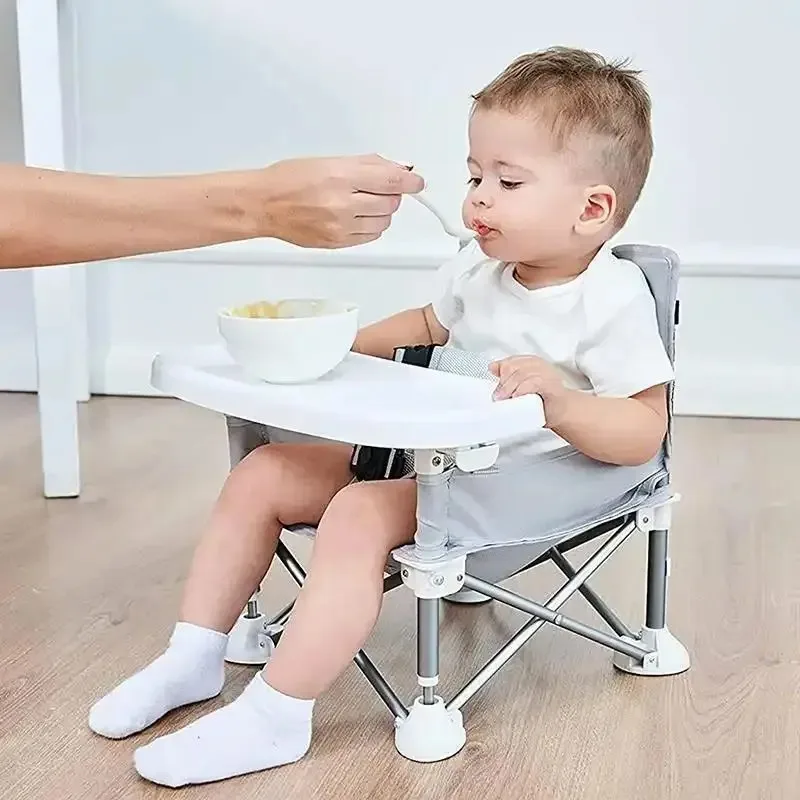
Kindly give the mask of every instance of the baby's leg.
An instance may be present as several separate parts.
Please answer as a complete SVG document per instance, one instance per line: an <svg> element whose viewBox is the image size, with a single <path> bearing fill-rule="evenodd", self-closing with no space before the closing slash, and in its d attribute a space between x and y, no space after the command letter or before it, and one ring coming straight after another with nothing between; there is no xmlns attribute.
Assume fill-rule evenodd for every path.
<svg viewBox="0 0 800 800"><path fill-rule="evenodd" d="M390 550L413 538L415 526L416 488L413 479L359 484L346 487L334 499L322 518L306 581L271 662L233 703L200 719L176 733L160 738L135 752L137 772L151 781L173 787L219 780L295 762L307 752L311 737L311 718L314 699L334 681L365 642L374 625L381 605L384 567Z"/></svg>
<svg viewBox="0 0 800 800"><path fill-rule="evenodd" d="M279 645L264 672L264 679L275 689L296 698L313 699L322 694L345 668L363 645L376 622L383 598L383 575L389 551L413 539L416 523L416 484L413 479L355 484L340 492L323 515L304 587L300 593Z"/></svg>
<svg viewBox="0 0 800 800"><path fill-rule="evenodd" d="M97 733L112 738L121 738L144 729L172 709L218 695L222 687L227 634L271 563L282 526L301 523L317 524L332 498L351 478L349 467L351 447L333 444L270 445L251 452L228 477L194 557L183 598L180 616L165 653L96 703L90 711L89 726Z"/></svg>

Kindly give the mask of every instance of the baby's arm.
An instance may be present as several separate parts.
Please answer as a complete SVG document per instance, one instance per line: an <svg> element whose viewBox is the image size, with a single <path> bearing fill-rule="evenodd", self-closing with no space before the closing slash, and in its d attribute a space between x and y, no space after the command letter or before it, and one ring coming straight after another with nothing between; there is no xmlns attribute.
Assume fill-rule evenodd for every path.
<svg viewBox="0 0 800 800"><path fill-rule="evenodd" d="M666 433L667 415L665 384L651 387L628 398L607 397L571 390L544 402L548 427L583 453L596 460L619 465L642 465L656 455Z"/></svg>
<svg viewBox="0 0 800 800"><path fill-rule="evenodd" d="M549 415L548 426L587 455L601 461L622 465L644 464L657 454L666 433L668 416L666 387L674 378L674 371L660 335L653 297L642 279L640 288L622 306L610 313L606 322L580 344L575 363L592 384L593 392L565 391L546 404Z"/></svg>
<svg viewBox="0 0 800 800"><path fill-rule="evenodd" d="M656 454L666 432L667 414L665 384L658 384L627 397L605 396L567 388L560 374L553 365L535 356L515 356L492 363L491 370L499 378L494 397L499 400L534 393L542 397L545 415L545 425L587 456L603 462L621 465L639 465L647 462Z"/></svg>
<svg viewBox="0 0 800 800"><path fill-rule="evenodd" d="M420 345L444 345L448 338L448 331L440 324L433 311L432 307L429 305L424 307L405 310L380 321L366 326L359 331L352 349L355 352L376 357L391 359L396 347Z"/></svg>

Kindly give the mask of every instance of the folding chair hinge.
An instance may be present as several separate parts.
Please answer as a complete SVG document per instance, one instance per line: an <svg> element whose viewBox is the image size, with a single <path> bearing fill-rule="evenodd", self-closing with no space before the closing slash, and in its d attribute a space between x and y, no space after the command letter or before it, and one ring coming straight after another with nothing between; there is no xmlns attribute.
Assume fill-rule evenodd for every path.
<svg viewBox="0 0 800 800"><path fill-rule="evenodd" d="M674 504L680 500L680 495L676 494L660 506L641 509L636 512L636 526L638 530L644 533L649 533L654 530L668 530L671 528L672 516L672 508Z"/></svg>
<svg viewBox="0 0 800 800"><path fill-rule="evenodd" d="M423 599L437 599L454 594L463 588L463 584L466 565L466 554L430 562L420 561L409 554L397 551L393 557L400 563L402 582L413 591L416 597Z"/></svg>
<svg viewBox="0 0 800 800"><path fill-rule="evenodd" d="M433 475L440 474L448 468L448 463L454 463L458 469L464 472L474 472L492 467L496 463L499 453L499 446L495 444L482 444L473 446L444 451L428 450L419 450L414 452L414 469L417 474Z"/></svg>
<svg viewBox="0 0 800 800"><path fill-rule="evenodd" d="M650 508L648 509L641 509L636 512L636 526L639 531L643 533L648 533L655 528L653 523L654 513L654 509Z"/></svg>
<svg viewBox="0 0 800 800"><path fill-rule="evenodd" d="M416 450L414 453L414 469L417 474L424 475L436 475L441 474L445 471L446 461L445 454L436 450Z"/></svg>

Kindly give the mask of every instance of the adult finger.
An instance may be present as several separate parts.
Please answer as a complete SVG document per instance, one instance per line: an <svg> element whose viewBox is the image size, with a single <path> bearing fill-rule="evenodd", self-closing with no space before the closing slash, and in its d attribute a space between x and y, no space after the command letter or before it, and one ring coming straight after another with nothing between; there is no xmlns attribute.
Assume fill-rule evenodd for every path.
<svg viewBox="0 0 800 800"><path fill-rule="evenodd" d="M366 234L379 234L385 231L390 226L392 217L389 214L382 216L375 216L359 217L354 221L352 233L359 235Z"/></svg>
<svg viewBox="0 0 800 800"><path fill-rule="evenodd" d="M391 194L379 195L358 191L353 194L351 200L351 205L354 216L359 217L380 216L391 215L397 211L401 202L401 195L397 194Z"/></svg>
<svg viewBox="0 0 800 800"><path fill-rule="evenodd" d="M422 177L402 166L381 158L380 162L362 164L357 167L352 178L353 188L357 191L367 192L380 195L393 194L416 194L424 188L424 181Z"/></svg>
<svg viewBox="0 0 800 800"><path fill-rule="evenodd" d="M358 245L370 243L379 239L383 232L369 233L354 233L347 237L347 240L342 243L342 247L358 246Z"/></svg>

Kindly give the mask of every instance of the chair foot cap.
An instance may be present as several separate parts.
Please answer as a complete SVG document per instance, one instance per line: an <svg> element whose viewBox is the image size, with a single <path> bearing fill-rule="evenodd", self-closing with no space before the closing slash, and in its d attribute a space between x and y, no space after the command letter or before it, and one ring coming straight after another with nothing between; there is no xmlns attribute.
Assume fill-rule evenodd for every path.
<svg viewBox="0 0 800 800"><path fill-rule="evenodd" d="M270 637L271 630L267 618L260 614L255 617L240 616L229 635L226 649L225 660L230 663L249 665L265 665L271 657L275 645Z"/></svg>
<svg viewBox="0 0 800 800"><path fill-rule="evenodd" d="M466 735L461 712L457 710L448 711L441 697L436 697L434 704L423 704L422 698L417 698L405 719L397 719L395 725L395 744L399 754L412 761L426 763L430 763L447 759L459 752L466 743Z"/></svg>
<svg viewBox="0 0 800 800"><path fill-rule="evenodd" d="M681 642L665 627L660 629L654 629L644 626L641 631L641 638L630 642L652 651L642 661L638 661L634 658L621 653L615 653L613 659L614 666L622 671L632 674L646 676L664 676L682 673L690 668L690 657L688 652Z"/></svg>

